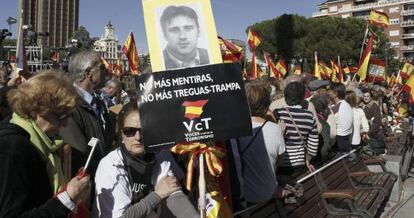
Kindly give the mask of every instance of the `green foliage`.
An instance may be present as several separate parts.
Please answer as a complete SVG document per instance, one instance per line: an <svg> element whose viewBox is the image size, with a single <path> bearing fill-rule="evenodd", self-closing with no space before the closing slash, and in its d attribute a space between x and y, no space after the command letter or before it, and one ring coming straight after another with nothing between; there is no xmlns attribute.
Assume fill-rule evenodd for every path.
<svg viewBox="0 0 414 218"><path fill-rule="evenodd" d="M318 52L319 60L326 62L337 59L339 55L342 65L357 66L359 61L361 49L366 27L366 21L355 18L348 18L344 19L339 17L311 18L306 18L298 15L284 14L271 20L266 20L255 24L250 27L261 36L262 42L257 49L259 54L263 51L270 53L271 57L277 57L274 59L284 58L288 64L293 63L300 64L307 73L313 68L314 60L314 51ZM376 35L375 41L376 41L372 55L384 60L387 55L388 72L393 72L399 69L399 61L394 59L395 54L395 50L389 48L388 41L382 29L370 26L370 30L374 31ZM257 57L261 59L261 54Z"/></svg>

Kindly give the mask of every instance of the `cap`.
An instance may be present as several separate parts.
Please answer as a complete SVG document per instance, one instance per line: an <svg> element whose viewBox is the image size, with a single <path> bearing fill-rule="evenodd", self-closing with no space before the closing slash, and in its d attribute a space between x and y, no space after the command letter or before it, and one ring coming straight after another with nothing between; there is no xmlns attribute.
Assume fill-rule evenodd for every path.
<svg viewBox="0 0 414 218"><path fill-rule="evenodd" d="M308 87L310 91L315 91L319 89L320 88L325 87L330 84L330 81L326 80L314 80L310 82L309 81Z"/></svg>

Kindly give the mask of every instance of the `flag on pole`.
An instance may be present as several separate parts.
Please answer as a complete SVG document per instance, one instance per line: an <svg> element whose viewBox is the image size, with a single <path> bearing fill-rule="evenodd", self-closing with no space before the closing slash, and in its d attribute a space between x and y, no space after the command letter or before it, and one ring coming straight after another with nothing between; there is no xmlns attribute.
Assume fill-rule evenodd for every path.
<svg viewBox="0 0 414 218"><path fill-rule="evenodd" d="M414 66L409 62L406 62L403 66L400 72L400 74L402 78L402 79L407 80L408 80L414 70Z"/></svg>
<svg viewBox="0 0 414 218"><path fill-rule="evenodd" d="M113 69L114 74L118 77L120 77L122 74L122 65L120 61L120 57L119 59L118 57L117 62L118 63L114 64Z"/></svg>
<svg viewBox="0 0 414 218"><path fill-rule="evenodd" d="M337 75L339 71L339 68L335 62L336 61L332 61L331 59L332 72L331 77L331 81L333 82L337 82Z"/></svg>
<svg viewBox="0 0 414 218"><path fill-rule="evenodd" d="M219 36L218 36L222 58L224 63L231 63L240 61L243 55L242 48L231 42Z"/></svg>
<svg viewBox="0 0 414 218"><path fill-rule="evenodd" d="M383 28L387 28L389 25L389 18L387 14L386 13L375 10L371 10L370 17L369 15L368 21L369 23Z"/></svg>
<svg viewBox="0 0 414 218"><path fill-rule="evenodd" d="M251 66L250 71L250 78L254 78L252 79L258 78L259 75L258 74L257 68L256 57L255 51L253 51L252 54Z"/></svg>
<svg viewBox="0 0 414 218"><path fill-rule="evenodd" d="M407 82L403 87L403 91L405 91L409 96L409 103L412 104L414 103L414 76L412 75L411 75Z"/></svg>
<svg viewBox="0 0 414 218"><path fill-rule="evenodd" d="M139 73L139 63L138 54L135 43L134 37L132 32L130 32L130 33L122 48L123 53L124 53L128 60L132 76L133 75L138 75Z"/></svg>
<svg viewBox="0 0 414 218"><path fill-rule="evenodd" d="M288 70L288 68L284 60L285 59L279 59L279 60L276 65L275 67L277 71L280 74L278 75L282 75L285 76Z"/></svg>
<svg viewBox="0 0 414 218"><path fill-rule="evenodd" d="M249 28L248 33L248 43L250 47L253 51L258 47L261 42L261 38L260 38L259 34L253 31Z"/></svg>
<svg viewBox="0 0 414 218"><path fill-rule="evenodd" d="M277 71L276 67L273 62L268 53L267 52L263 52L264 58L269 69L270 75L268 76L278 79L280 78L279 72Z"/></svg>
<svg viewBox="0 0 414 218"><path fill-rule="evenodd" d="M332 69L326 65L323 61L319 61L319 67L318 65L320 75L322 79L326 80L330 80L331 78L332 73Z"/></svg>
<svg viewBox="0 0 414 218"><path fill-rule="evenodd" d="M360 81L361 81L365 80L367 76L368 66L374 42L374 35L372 32L371 35L368 41L368 43L361 57L359 64L358 71L356 72L360 77Z"/></svg>

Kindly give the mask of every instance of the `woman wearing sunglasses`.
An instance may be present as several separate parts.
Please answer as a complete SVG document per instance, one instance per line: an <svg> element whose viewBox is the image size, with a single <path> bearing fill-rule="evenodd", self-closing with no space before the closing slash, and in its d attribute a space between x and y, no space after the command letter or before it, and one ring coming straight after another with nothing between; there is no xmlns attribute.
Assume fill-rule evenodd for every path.
<svg viewBox="0 0 414 218"><path fill-rule="evenodd" d="M68 80L54 71L40 73L8 93L8 99L13 112L11 122L4 122L0 126L0 217L59 217L66 218L71 210L76 211L76 205L90 193L89 184L89 175L80 179L74 178L67 184L66 191L58 193L67 181L62 171L61 156L63 141L56 137L57 133L66 123L67 116L72 112L79 102L76 91Z"/></svg>
<svg viewBox="0 0 414 218"><path fill-rule="evenodd" d="M120 128L120 137L122 141L120 147L110 153L100 161L95 177L96 189L96 206L95 215L101 217L174 217L198 217L197 213L192 205L181 190L181 186L172 172L176 174L182 174L175 166L172 156L166 152L161 152L157 154L146 152L141 133L141 123L136 102L130 102L122 108L118 116L118 128Z"/></svg>

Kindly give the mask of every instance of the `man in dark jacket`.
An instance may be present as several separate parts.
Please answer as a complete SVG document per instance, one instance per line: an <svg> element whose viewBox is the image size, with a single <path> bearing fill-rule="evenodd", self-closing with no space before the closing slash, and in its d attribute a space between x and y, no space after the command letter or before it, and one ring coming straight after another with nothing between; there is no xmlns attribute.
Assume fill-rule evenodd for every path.
<svg viewBox="0 0 414 218"><path fill-rule="evenodd" d="M82 100L80 104L68 119L66 127L62 128L59 133L65 142L71 145L72 149L72 175L76 174L77 170L84 165L91 149L88 145L89 140L93 137L98 138L99 142L92 157L88 171L93 179L97 167L100 160L107 154L109 150L107 146L108 140L105 136L105 127L108 125L103 103L95 95L95 91L103 87L105 80L106 70L98 52L86 51L75 54L70 60L69 67L69 73Z"/></svg>

